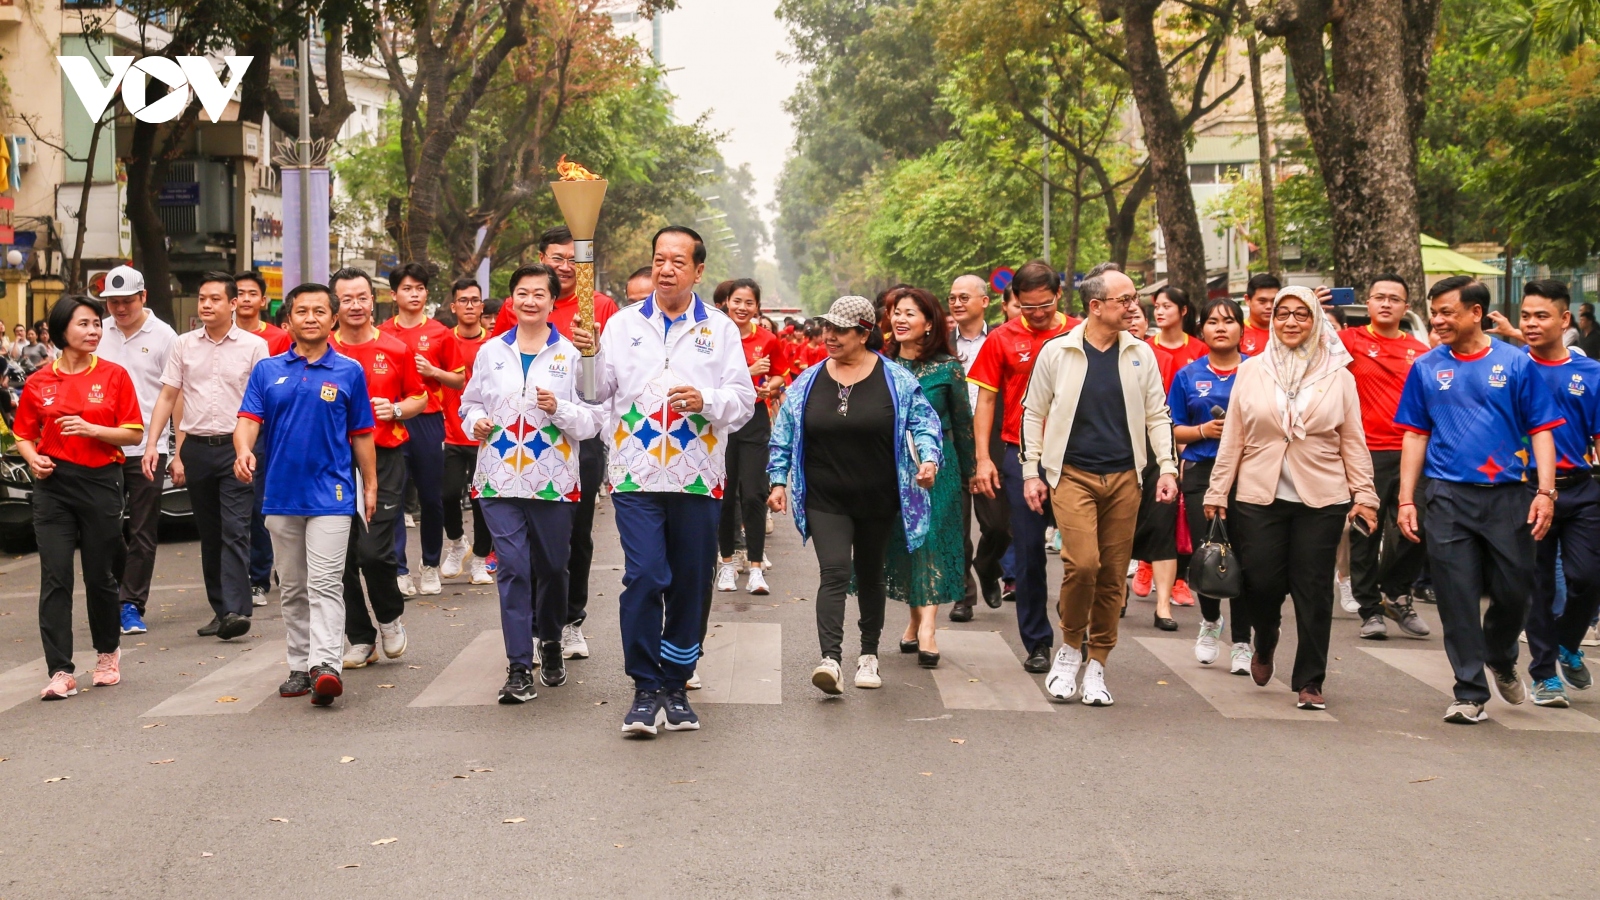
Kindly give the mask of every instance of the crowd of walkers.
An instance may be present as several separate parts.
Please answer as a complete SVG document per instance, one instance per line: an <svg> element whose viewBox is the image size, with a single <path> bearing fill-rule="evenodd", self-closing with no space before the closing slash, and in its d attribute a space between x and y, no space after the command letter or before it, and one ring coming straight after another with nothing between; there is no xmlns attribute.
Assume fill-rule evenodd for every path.
<svg viewBox="0 0 1600 900"><path fill-rule="evenodd" d="M1448 722L1480 723L1492 687L1506 702L1567 706L1567 691L1591 686L1583 649L1600 609L1600 487L1590 475L1600 423L1600 364L1577 349L1566 286L1542 279L1527 283L1519 326L1484 331L1488 289L1466 276L1429 287L1426 333L1406 319L1414 285L1384 274L1367 288L1365 324L1344 328L1330 292L1253 276L1242 303L1161 286L1146 298L1116 265L1097 266L1077 283L1075 317L1060 275L1043 260L1020 266L992 316L990 287L976 275L955 279L944 302L917 286L841 298L811 323L773 326L755 280L726 281L702 301L706 246L694 230L671 225L654 236L652 265L629 277L624 307L596 293L592 321L578 317L575 241L564 227L543 234L539 262L518 267L497 312L467 278L449 287L450 326L428 315L430 271L410 263L389 274L397 315L380 324L373 277L355 268L287 292L279 326L265 322L266 282L256 273L206 275L198 289L196 329L180 336L146 309L143 276L126 265L110 272L98 298L66 296L35 329L60 347L26 382L13 431L33 476L47 701L73 696L73 555L80 555L98 686L120 682L120 636L144 633L163 478L189 488L212 619L198 633L229 641L246 634L276 575L287 636L289 676L279 691L326 707L342 694L345 672L406 653L405 602L457 577L497 586L508 669L498 700L519 704L565 682L567 660L584 658L595 503L608 490L625 559L620 615L625 668L636 689L621 730L639 736L700 727L690 702L716 592L766 593L772 516L788 514L818 558L816 688L832 696L845 690L847 597L858 600L854 688L882 688L878 654L891 598L908 611L897 649L937 668L939 608L955 623L1013 601L1027 669L1055 700L1112 706L1111 660L1130 595L1154 600L1153 626L1177 631L1175 608L1199 605L1195 661L1272 685L1285 601L1292 602L1297 636L1288 682L1300 709L1324 709L1333 608L1345 584L1364 640L1430 635L1413 601L1436 601L1456 682ZM420 569L407 569L407 495L419 503ZM1053 612L1045 564L1054 550L1063 564ZM1517 670L1520 637L1529 643L1531 686ZM1239 577L1215 578L1219 554Z"/></svg>

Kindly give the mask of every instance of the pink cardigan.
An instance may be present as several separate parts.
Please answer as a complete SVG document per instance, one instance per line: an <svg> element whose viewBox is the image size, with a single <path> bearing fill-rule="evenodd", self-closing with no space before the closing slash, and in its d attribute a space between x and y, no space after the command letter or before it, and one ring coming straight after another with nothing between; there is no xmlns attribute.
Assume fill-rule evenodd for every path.
<svg viewBox="0 0 1600 900"><path fill-rule="evenodd" d="M1224 507L1236 480L1238 501L1266 506L1274 501L1286 453L1296 493L1307 506L1318 508L1349 502L1376 508L1379 500L1374 492L1372 462L1366 446L1355 380L1345 367L1311 387L1313 394L1302 417L1306 431L1305 439L1287 442L1277 399L1277 388L1264 359L1255 356L1242 362L1232 390L1219 449L1204 503Z"/></svg>

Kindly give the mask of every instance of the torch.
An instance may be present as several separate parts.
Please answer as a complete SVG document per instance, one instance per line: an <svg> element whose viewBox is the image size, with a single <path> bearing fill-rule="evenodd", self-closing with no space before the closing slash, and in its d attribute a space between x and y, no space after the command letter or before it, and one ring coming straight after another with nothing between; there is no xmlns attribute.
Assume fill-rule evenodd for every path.
<svg viewBox="0 0 1600 900"><path fill-rule="evenodd" d="M577 306L574 326L595 334L594 304L595 274L594 239L598 220L608 183L576 162L569 162L564 154L556 167L559 180L551 183L556 200L574 240L576 279L575 291ZM584 399L593 402L597 397L593 362L594 348L581 351L579 390Z"/></svg>

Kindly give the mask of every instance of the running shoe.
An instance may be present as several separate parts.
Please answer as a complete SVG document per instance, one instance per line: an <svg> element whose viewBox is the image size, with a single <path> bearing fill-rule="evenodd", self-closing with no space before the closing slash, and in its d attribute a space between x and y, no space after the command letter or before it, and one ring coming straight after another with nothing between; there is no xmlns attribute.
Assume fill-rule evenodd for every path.
<svg viewBox="0 0 1600 900"><path fill-rule="evenodd" d="M1584 637L1581 642L1581 646L1600 646L1600 629L1594 625L1590 625Z"/></svg>
<svg viewBox="0 0 1600 900"><path fill-rule="evenodd" d="M147 626L137 608L133 603L122 603L121 608L121 634L142 634L147 633Z"/></svg>
<svg viewBox="0 0 1600 900"><path fill-rule="evenodd" d="M330 706L338 696L342 695L343 689L341 675L330 666L324 665L313 667L310 672L312 682L311 691L312 697L311 701L313 705L323 707Z"/></svg>
<svg viewBox="0 0 1600 900"><path fill-rule="evenodd" d="M61 671L54 673L50 681L41 693L41 700L48 701L61 700L74 695L78 692L77 683L72 673Z"/></svg>
<svg viewBox="0 0 1600 900"><path fill-rule="evenodd" d="M1444 721L1456 724L1478 724L1488 719L1483 704L1464 700L1457 700L1448 707L1444 717Z"/></svg>
<svg viewBox="0 0 1600 900"><path fill-rule="evenodd" d="M278 691L281 697L295 697L302 696L310 692L312 684L308 671L295 670L290 672L288 678L279 686Z"/></svg>
<svg viewBox="0 0 1600 900"><path fill-rule="evenodd" d="M589 650L581 628L581 624L571 624L564 626L562 632L561 642L562 658L567 659L585 659L589 657Z"/></svg>
<svg viewBox="0 0 1600 900"><path fill-rule="evenodd" d="M760 596L765 596L769 594L770 590L765 580L763 573L760 569L753 568L749 573L747 577L747 589L750 594Z"/></svg>
<svg viewBox="0 0 1600 900"><path fill-rule="evenodd" d="M442 586L439 568L435 566L422 565L420 572L420 578L418 588L420 594L427 595L438 595L442 593Z"/></svg>
<svg viewBox="0 0 1600 900"><path fill-rule="evenodd" d="M1514 665L1503 673L1490 667L1489 671L1497 691L1505 702L1512 705L1518 705L1527 700L1528 694L1526 685L1522 682Z"/></svg>
<svg viewBox="0 0 1600 900"><path fill-rule="evenodd" d="M1080 652L1075 648L1064 645L1058 649L1050 670L1045 680L1045 687L1050 696L1059 701L1070 701L1078 692L1077 677L1083 661Z"/></svg>
<svg viewBox="0 0 1600 900"><path fill-rule="evenodd" d="M542 684L548 687L557 687L566 683L566 673L563 654L560 643L556 641L544 641L539 643L540 671L539 678Z"/></svg>
<svg viewBox="0 0 1600 900"><path fill-rule="evenodd" d="M666 731L675 731L698 730L700 726L699 718L690 705L683 689L662 691L659 700L664 711Z"/></svg>
<svg viewBox="0 0 1600 900"><path fill-rule="evenodd" d="M463 565L469 550L468 542L465 536L445 543L445 553L440 568L440 574L442 578L455 578L461 576L463 569Z"/></svg>
<svg viewBox="0 0 1600 900"><path fill-rule="evenodd" d="M405 653L408 646L408 636L404 624L397 618L395 621L387 624L380 623L378 627L381 639L381 644L384 656L390 659L395 659L400 657Z"/></svg>
<svg viewBox="0 0 1600 900"><path fill-rule="evenodd" d="M379 658L375 644L348 644L342 658L342 668L347 669L359 669L377 662Z"/></svg>
<svg viewBox="0 0 1600 900"><path fill-rule="evenodd" d="M653 691L636 690L636 694L632 705L624 720L622 727L623 733L653 736L657 735L659 726L666 722L666 712L657 693Z"/></svg>
<svg viewBox="0 0 1600 900"><path fill-rule="evenodd" d="M498 693L498 703L507 705L524 703L537 697L529 667L520 663L511 663L507 669L507 680Z"/></svg>
<svg viewBox="0 0 1600 900"><path fill-rule="evenodd" d="M1359 638L1369 640L1387 640L1387 627L1382 614L1375 614L1364 619L1359 632Z"/></svg>
<svg viewBox="0 0 1600 900"><path fill-rule="evenodd" d="M1139 561L1132 581L1132 590L1135 595L1141 597L1149 597L1153 587L1153 567L1149 562Z"/></svg>
<svg viewBox="0 0 1600 900"><path fill-rule="evenodd" d="M1394 599L1383 599L1382 606L1384 615L1397 622L1402 631L1413 637L1425 637L1431 635L1431 630L1415 611L1410 598L1404 596Z"/></svg>
<svg viewBox="0 0 1600 900"><path fill-rule="evenodd" d="M476 585L486 585L494 583L494 577L489 570L484 559L474 557L470 564L470 583Z"/></svg>
<svg viewBox="0 0 1600 900"><path fill-rule="evenodd" d="M1201 621L1195 651L1195 656L1198 662L1203 665L1209 665L1215 662L1219 654L1219 643L1223 626L1223 620L1219 618L1216 622Z"/></svg>
<svg viewBox="0 0 1600 900"><path fill-rule="evenodd" d="M685 688L690 691L697 691L702 689L703 685L697 670L695 670L686 681Z"/></svg>
<svg viewBox="0 0 1600 900"><path fill-rule="evenodd" d="M1097 660L1090 660L1084 671L1081 702L1085 705L1100 707L1107 707L1113 705L1113 700L1107 688L1105 681L1105 672L1103 664Z"/></svg>
<svg viewBox="0 0 1600 900"><path fill-rule="evenodd" d="M1536 683L1532 699L1535 706L1558 708L1568 708L1570 705L1561 676L1552 676Z"/></svg>
<svg viewBox="0 0 1600 900"><path fill-rule="evenodd" d="M267 595L268 591L265 587L257 585L253 585L251 589L253 607L265 607L268 603Z"/></svg>
<svg viewBox="0 0 1600 900"><path fill-rule="evenodd" d="M1307 685L1298 692L1297 707L1303 710L1326 710L1326 704L1319 685Z"/></svg>
<svg viewBox="0 0 1600 900"><path fill-rule="evenodd" d="M1230 657L1230 674L1237 675L1249 675L1251 671L1251 665L1253 657L1253 649L1249 643L1243 642L1237 642L1232 645Z"/></svg>
<svg viewBox="0 0 1600 900"><path fill-rule="evenodd" d="M735 567L738 574L744 574L749 570L748 554L746 549L736 549L732 558Z"/></svg>
<svg viewBox="0 0 1600 900"><path fill-rule="evenodd" d="M97 660L92 679L92 684L97 687L112 686L120 683L120 648L110 653L97 654Z"/></svg>
<svg viewBox="0 0 1600 900"><path fill-rule="evenodd" d="M720 563L718 576L715 589L719 592L733 592L737 590L737 579L738 571L734 562L730 561Z"/></svg>
<svg viewBox="0 0 1600 900"><path fill-rule="evenodd" d="M1570 686L1578 690L1588 690L1592 685L1592 676L1585 664L1585 655L1581 648L1576 651L1570 651L1558 646L1558 661L1561 673Z"/></svg>
<svg viewBox="0 0 1600 900"><path fill-rule="evenodd" d="M1178 579L1175 583L1172 591L1171 604L1175 606L1192 607L1196 605L1196 598L1184 579Z"/></svg>
<svg viewBox="0 0 1600 900"><path fill-rule="evenodd" d="M408 599L417 596L417 589L415 579L409 574L401 574L397 576L397 586L402 596Z"/></svg>
<svg viewBox="0 0 1600 900"><path fill-rule="evenodd" d="M766 535L771 535L774 531L774 520L770 509L766 514L764 529Z"/></svg>
<svg viewBox="0 0 1600 900"><path fill-rule="evenodd" d="M879 672L879 665L877 655L861 655L858 660L858 667L854 679L854 686L859 689L874 689L881 688L883 682Z"/></svg>
<svg viewBox="0 0 1600 900"><path fill-rule="evenodd" d="M484 568L488 575L493 576L497 573L497 557L495 552L491 551L484 560Z"/></svg>
<svg viewBox="0 0 1600 900"><path fill-rule="evenodd" d="M1360 604L1353 595L1352 585L1350 580L1335 574L1335 590L1344 611L1352 613L1360 612Z"/></svg>
<svg viewBox="0 0 1600 900"><path fill-rule="evenodd" d="M842 675L840 663L832 658L824 657L821 662L814 670L812 674L812 682L817 688L830 695L837 695L842 694Z"/></svg>

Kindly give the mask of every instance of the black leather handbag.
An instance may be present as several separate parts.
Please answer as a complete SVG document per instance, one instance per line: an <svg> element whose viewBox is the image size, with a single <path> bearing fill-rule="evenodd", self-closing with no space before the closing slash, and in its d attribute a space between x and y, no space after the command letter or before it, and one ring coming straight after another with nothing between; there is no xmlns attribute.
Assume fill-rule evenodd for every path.
<svg viewBox="0 0 1600 900"><path fill-rule="evenodd" d="M1208 534L1204 542L1194 549L1189 567L1188 582L1198 593L1220 599L1235 599L1242 591L1242 574L1237 557L1230 543L1223 518L1219 515L1212 517Z"/></svg>

